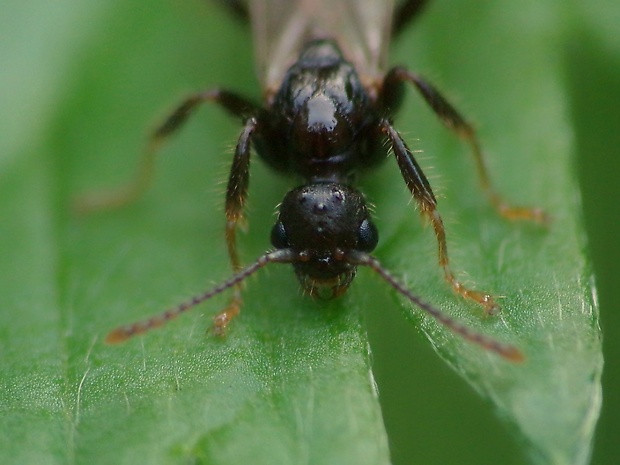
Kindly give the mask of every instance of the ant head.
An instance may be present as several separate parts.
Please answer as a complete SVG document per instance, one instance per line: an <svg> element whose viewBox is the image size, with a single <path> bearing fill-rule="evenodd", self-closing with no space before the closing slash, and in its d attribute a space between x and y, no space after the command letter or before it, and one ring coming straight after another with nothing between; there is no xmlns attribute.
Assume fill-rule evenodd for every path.
<svg viewBox="0 0 620 465"><path fill-rule="evenodd" d="M331 183L317 183L296 188L286 195L280 207L278 220L272 229L271 242L275 248L291 250L299 258L292 263L303 288L312 295L327 297L335 297L345 292L355 275L356 265L347 260L345 255L351 251L370 252L376 247L378 240L378 232L371 220L369 212L362 194L356 190L343 184Z"/></svg>

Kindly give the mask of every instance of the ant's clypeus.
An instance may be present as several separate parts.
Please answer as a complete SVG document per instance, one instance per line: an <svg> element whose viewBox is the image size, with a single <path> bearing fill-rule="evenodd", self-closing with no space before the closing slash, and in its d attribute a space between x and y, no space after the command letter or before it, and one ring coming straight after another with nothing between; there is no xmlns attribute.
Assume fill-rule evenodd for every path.
<svg viewBox="0 0 620 465"><path fill-rule="evenodd" d="M492 187L477 136L471 124L424 78L400 66L382 72L386 43L421 12L427 1L404 1L394 9L387 2L350 0L302 2L286 0L254 0L247 5L240 1L223 2L241 18L251 20L256 43L257 59L264 89L264 100L261 106L235 93L220 88L194 94L181 103L152 135L134 180L120 189L81 196L77 206L84 212L123 205L137 198L147 187L152 176L155 154L161 143L178 130L192 113L204 102L214 102L243 121L243 127L236 146L226 192L226 243L235 275L211 290L149 319L116 329L107 336L107 342L117 343L161 325L198 304L228 289L233 289L232 302L214 318L214 333L222 334L241 308L241 281L270 263L291 263L304 290L312 296L336 297L345 293L360 265L371 268L397 291L448 328L465 339L512 361L522 361L523 355L519 349L477 332L423 301L395 278L371 254L378 242L378 234L362 193L353 186L357 175L380 164L389 150L396 160L403 178L419 209L432 226L438 243L439 264L448 283L457 294L482 306L486 314L496 314L498 306L491 294L466 287L456 278L450 266L446 243L446 233L431 186L412 153L393 125L393 118L400 105L406 84L412 84L441 121L471 147L482 186L491 202L503 217L545 223L546 217L542 210L509 206ZM236 247L236 229L243 216L249 186L249 168L252 148L266 164L278 172L300 178L304 183L286 194L280 206L277 220L271 232L272 249L245 268L241 266Z"/></svg>

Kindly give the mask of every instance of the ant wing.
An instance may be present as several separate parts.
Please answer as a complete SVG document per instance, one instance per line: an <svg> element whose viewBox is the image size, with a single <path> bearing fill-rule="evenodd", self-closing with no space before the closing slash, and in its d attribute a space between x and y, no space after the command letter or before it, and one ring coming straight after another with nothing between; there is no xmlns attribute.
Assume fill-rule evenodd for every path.
<svg viewBox="0 0 620 465"><path fill-rule="evenodd" d="M309 40L327 38L336 40L346 59L353 63L364 83L370 85L380 79L386 64L394 5L394 0L248 0L255 45L256 64L260 80L267 95L275 93L288 69L297 59L300 50Z"/></svg>

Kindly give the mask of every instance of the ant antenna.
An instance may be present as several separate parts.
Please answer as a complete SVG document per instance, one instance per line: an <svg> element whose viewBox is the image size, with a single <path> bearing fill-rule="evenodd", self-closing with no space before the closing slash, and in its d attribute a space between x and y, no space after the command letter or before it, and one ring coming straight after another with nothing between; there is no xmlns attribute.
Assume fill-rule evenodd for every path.
<svg viewBox="0 0 620 465"><path fill-rule="evenodd" d="M280 249L274 251L268 252L261 256L252 264L247 267L224 282L204 293L193 297L182 303L160 314L138 322L128 325L119 327L111 331L106 337L105 342L109 344L116 344L121 343L134 336L162 326L178 316L205 301L236 285L265 266L270 263L292 263L298 255L289 249Z"/></svg>
<svg viewBox="0 0 620 465"><path fill-rule="evenodd" d="M515 346L502 343L481 333L477 332L422 300L392 276L375 257L361 251L349 251L341 258L353 265L367 266L377 273L397 291L410 301L433 317L440 323L467 341L478 345L485 349L495 353L512 362L519 363L525 360L523 353ZM105 342L109 344L121 343L134 336L162 326L171 320L201 303L233 287L270 263L292 263L301 259L299 254L290 249L279 249L274 251L268 252L261 256L252 264L219 285L176 306L160 314L132 324L116 328L107 335Z"/></svg>
<svg viewBox="0 0 620 465"><path fill-rule="evenodd" d="M519 363L525 361L525 356L517 347L500 342L490 337L475 331L459 321L451 317L422 300L392 276L388 271L376 258L366 253L358 251L350 251L346 256L346 260L351 264L367 266L377 273L397 291L417 306L429 314L440 323L469 342L476 344L487 350L495 353L512 362Z"/></svg>

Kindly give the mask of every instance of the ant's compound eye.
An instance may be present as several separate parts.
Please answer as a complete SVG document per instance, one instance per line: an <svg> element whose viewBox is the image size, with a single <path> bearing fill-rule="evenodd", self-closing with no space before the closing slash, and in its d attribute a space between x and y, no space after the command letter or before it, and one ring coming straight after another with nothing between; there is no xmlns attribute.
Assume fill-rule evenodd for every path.
<svg viewBox="0 0 620 465"><path fill-rule="evenodd" d="M358 232L358 242L357 246L358 250L365 252L370 252L375 249L378 242L378 231L375 225L370 220L366 219L360 224Z"/></svg>
<svg viewBox="0 0 620 465"><path fill-rule="evenodd" d="M289 244L287 234L283 224L280 220L273 227L271 233L271 241L272 245L278 249L288 248Z"/></svg>

